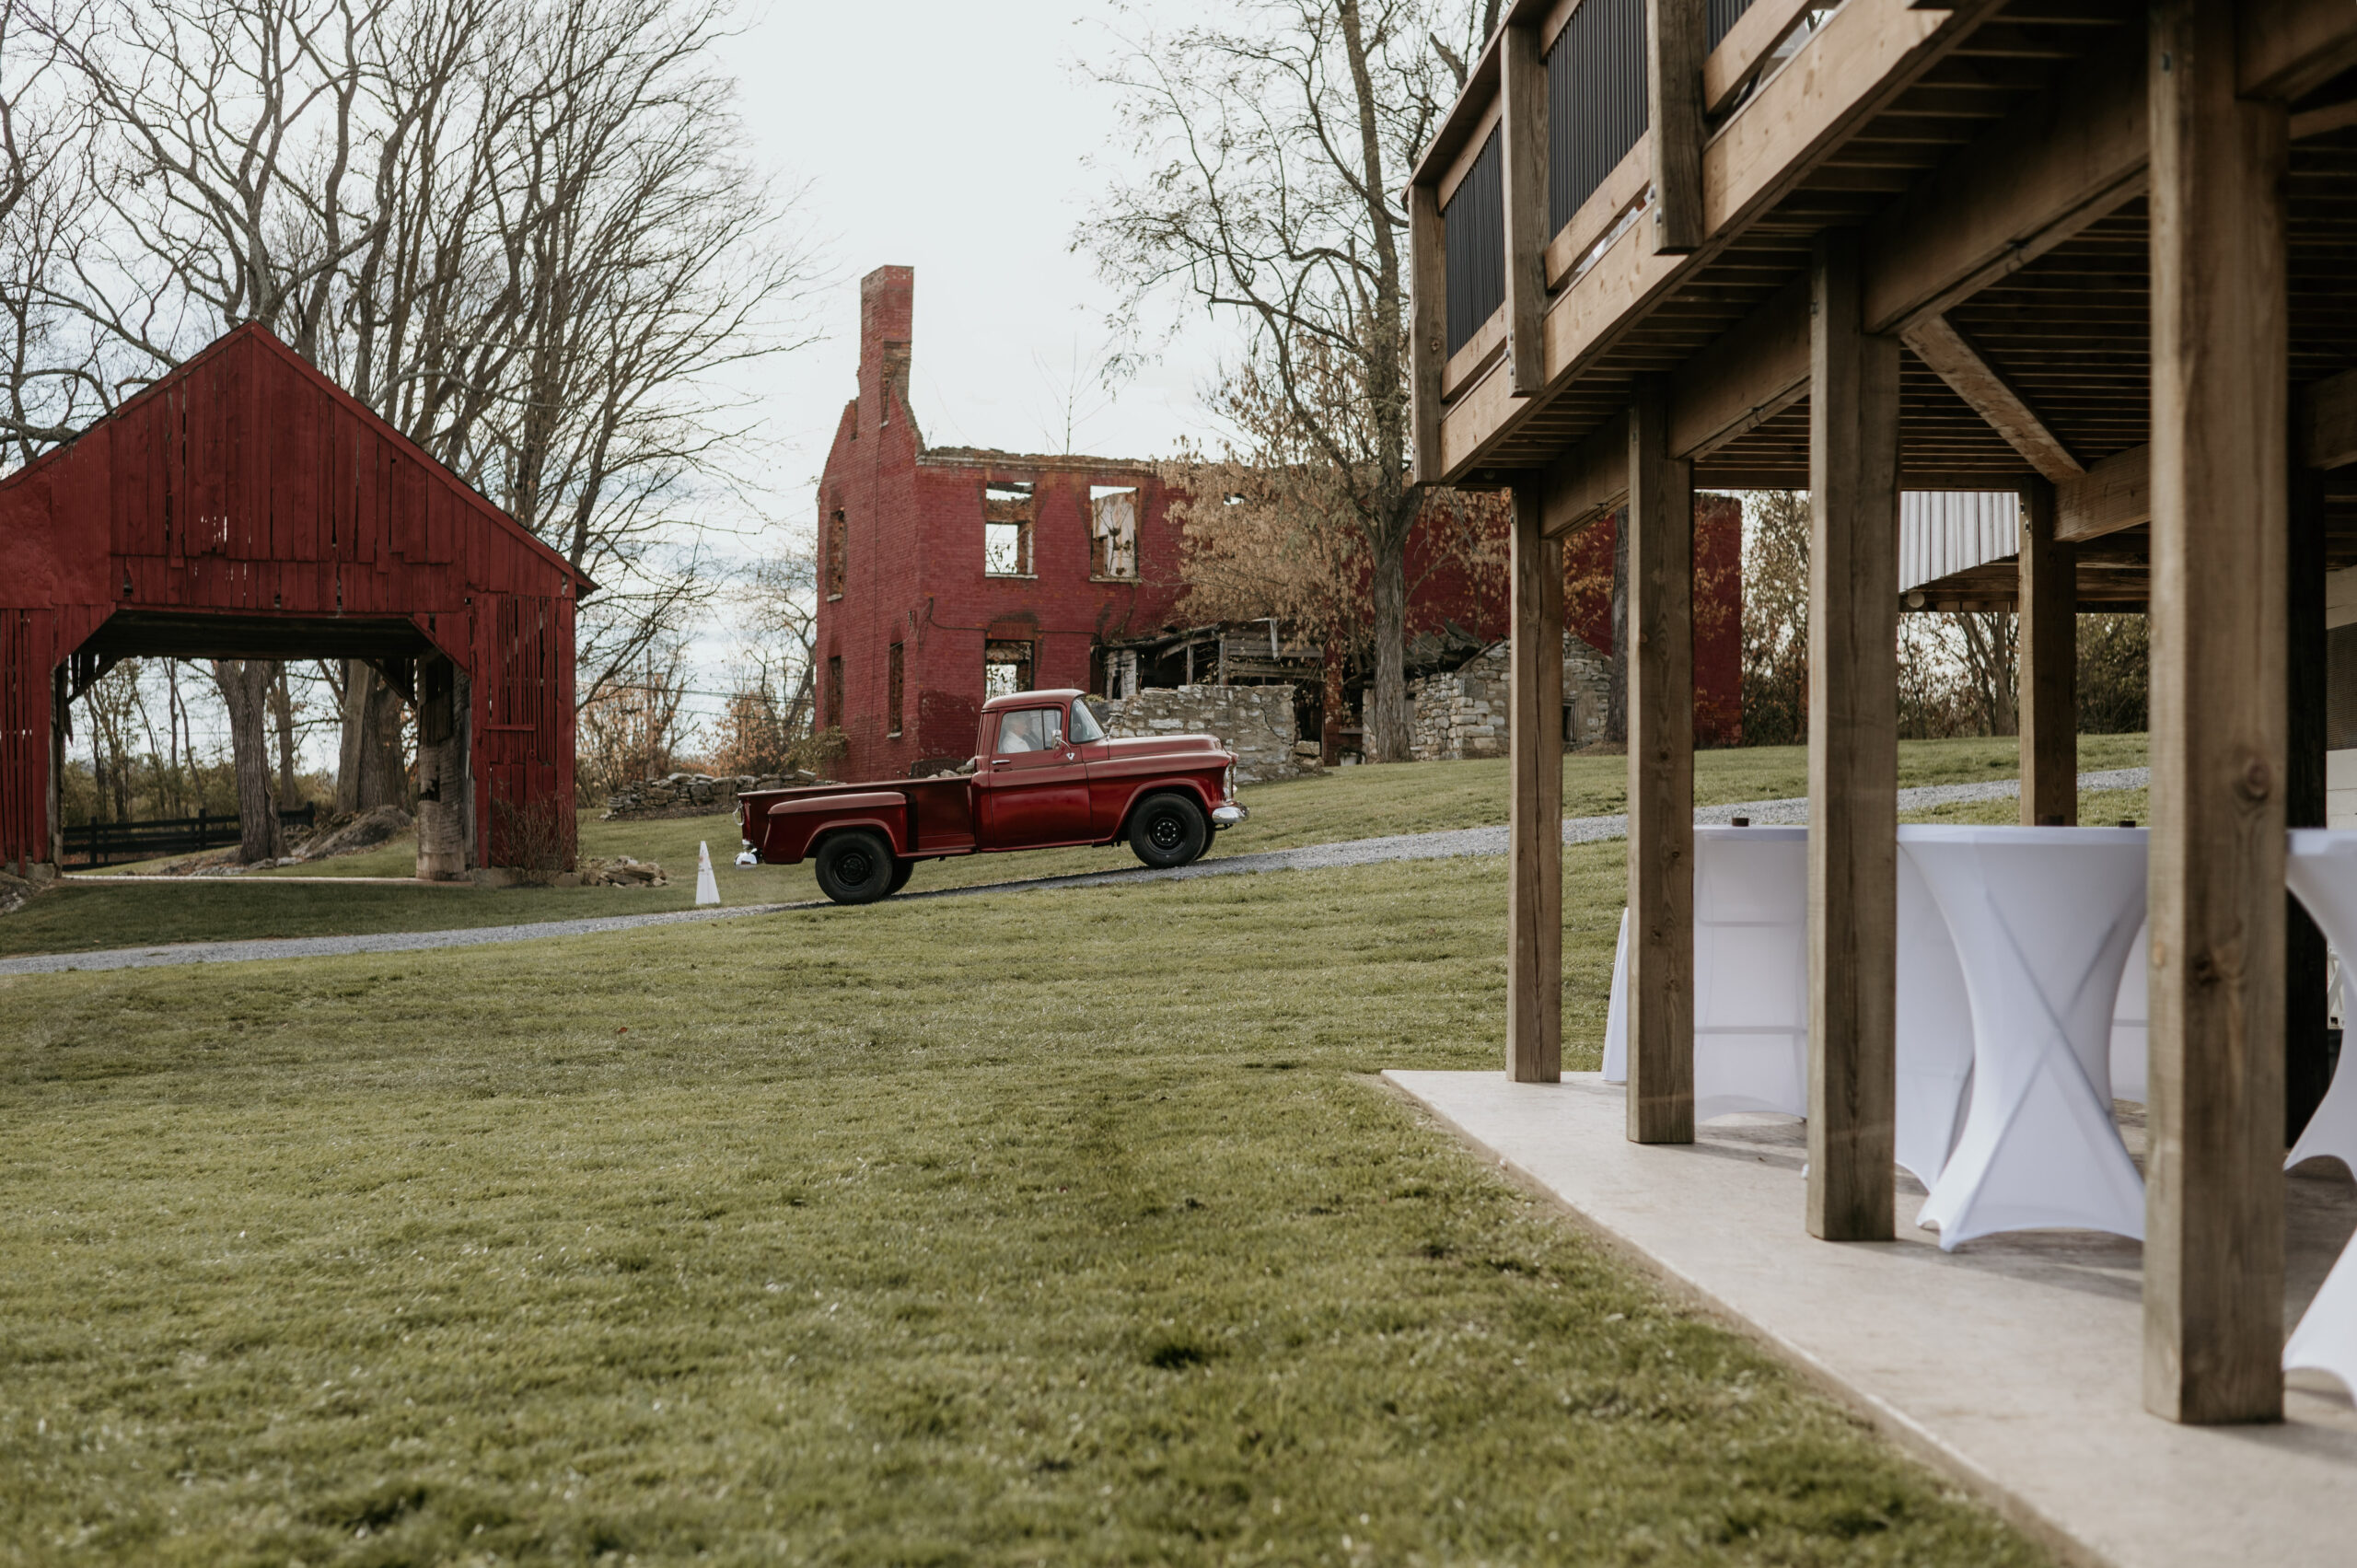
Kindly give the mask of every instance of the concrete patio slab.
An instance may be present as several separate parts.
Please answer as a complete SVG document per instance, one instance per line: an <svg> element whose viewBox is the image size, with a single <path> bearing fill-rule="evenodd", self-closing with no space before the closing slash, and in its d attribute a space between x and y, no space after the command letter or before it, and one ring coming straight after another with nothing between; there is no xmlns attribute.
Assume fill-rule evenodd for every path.
<svg viewBox="0 0 2357 1568"><path fill-rule="evenodd" d="M1558 1201L1678 1290L1782 1353L1895 1437L1971 1485L2068 1560L2126 1568L2235 1564L2287 1568L2357 1563L2357 1409L2331 1379L2296 1375L2280 1427L2182 1428L2145 1413L2141 1405L2141 1246L2079 1231L2026 1233L1980 1239L1948 1254L1911 1222L1923 1191L1901 1173L1897 1241L1868 1245L1816 1243L1803 1231L1804 1129L1785 1118L1735 1118L1704 1125L1692 1146L1641 1146L1626 1142L1623 1091L1595 1074L1568 1074L1559 1086L1512 1085L1499 1073L1395 1072L1383 1075L1481 1151ZM2288 1179L2289 1329L2357 1225L2357 1184L2314 1166ZM2123 1106L2123 1130L2140 1154L2140 1119Z"/></svg>

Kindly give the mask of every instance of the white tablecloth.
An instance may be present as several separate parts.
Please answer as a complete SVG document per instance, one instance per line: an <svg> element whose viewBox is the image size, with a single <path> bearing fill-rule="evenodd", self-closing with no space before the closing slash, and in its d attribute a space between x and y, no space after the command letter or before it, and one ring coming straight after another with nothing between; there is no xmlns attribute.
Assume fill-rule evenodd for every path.
<svg viewBox="0 0 2357 1568"><path fill-rule="evenodd" d="M2144 918L2146 836L2144 830L2110 828L1909 827L1900 830L1900 853L1912 860L1947 922L1970 1000L1974 1029L1974 1073L1965 1125L1918 1221L1940 1228L1944 1249L2000 1231L2057 1227L2100 1229L2142 1239L2144 1214L2142 1182L2112 1120L2110 1039L2125 962Z"/></svg>

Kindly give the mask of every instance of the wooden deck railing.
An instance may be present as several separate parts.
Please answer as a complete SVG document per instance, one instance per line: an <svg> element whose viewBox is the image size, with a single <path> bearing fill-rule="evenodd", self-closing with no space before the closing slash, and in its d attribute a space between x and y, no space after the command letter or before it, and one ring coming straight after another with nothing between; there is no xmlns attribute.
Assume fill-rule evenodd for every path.
<svg viewBox="0 0 2357 1568"><path fill-rule="evenodd" d="M1826 6L1797 0L1524 0L1511 8L1412 179L1409 193L1415 268L1413 362L1419 474L1457 478L1491 438L1666 281L1670 267L1748 215L1787 158L1840 102L1841 79L1766 94L1762 81L1848 10L1866 11L1847 30L1864 35L1906 2ZM1577 309L1560 309L1643 218L1649 230ZM1734 135L1734 124L1771 95L1764 134ZM1864 90L1880 78L1872 69L1839 74ZM1900 30L1899 46L1916 41L1928 18ZM1871 67L1883 51L1866 48L1856 64Z"/></svg>

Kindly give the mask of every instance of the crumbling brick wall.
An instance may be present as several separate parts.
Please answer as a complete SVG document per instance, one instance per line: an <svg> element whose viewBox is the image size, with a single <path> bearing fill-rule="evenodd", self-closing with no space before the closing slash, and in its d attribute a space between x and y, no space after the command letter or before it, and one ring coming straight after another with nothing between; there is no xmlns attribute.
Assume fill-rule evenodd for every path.
<svg viewBox="0 0 2357 1568"><path fill-rule="evenodd" d="M1175 688L1147 688L1132 698L1092 701L1111 737L1210 733L1236 756L1238 784L1258 783L1296 776L1301 770L1295 745L1297 739L1294 686L1287 684L1245 686L1192 685Z"/></svg>

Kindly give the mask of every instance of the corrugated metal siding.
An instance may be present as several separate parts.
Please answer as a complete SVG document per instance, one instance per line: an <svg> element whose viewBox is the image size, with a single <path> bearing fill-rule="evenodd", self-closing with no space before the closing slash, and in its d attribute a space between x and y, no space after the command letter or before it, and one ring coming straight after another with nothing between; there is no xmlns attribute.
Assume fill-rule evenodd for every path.
<svg viewBox="0 0 2357 1568"><path fill-rule="evenodd" d="M1707 49L1715 50L1739 17L1749 8L1752 0L1707 0Z"/></svg>
<svg viewBox="0 0 2357 1568"><path fill-rule="evenodd" d="M1446 250L1446 331L1447 354L1454 354L1503 304L1504 285L1502 166L1502 143L1494 129L1443 212Z"/></svg>
<svg viewBox="0 0 2357 1568"><path fill-rule="evenodd" d="M1550 231L1561 228L1644 134L1648 124L1643 0L1586 0L1574 10L1545 54L1549 114L1549 224Z"/></svg>
<svg viewBox="0 0 2357 1568"><path fill-rule="evenodd" d="M2016 554L2020 548L2020 500L2014 492L1907 492L1900 498L1900 592L1964 570Z"/></svg>

